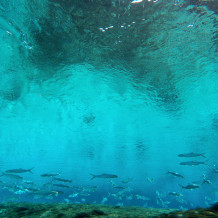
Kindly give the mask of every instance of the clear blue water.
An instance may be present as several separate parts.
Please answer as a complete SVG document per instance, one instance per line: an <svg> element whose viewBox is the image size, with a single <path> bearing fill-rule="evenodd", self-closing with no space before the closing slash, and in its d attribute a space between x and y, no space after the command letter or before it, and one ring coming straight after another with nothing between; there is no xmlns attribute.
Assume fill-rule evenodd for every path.
<svg viewBox="0 0 218 218"><path fill-rule="evenodd" d="M217 8L216 1L160 1L146 1L134 4L129 1L66 1L44 0L37 1L19 0L1 0L0 5L0 163L0 202L52 202L89 203L119 205L137 205L145 207L193 208L198 206L206 207L218 200L218 107ZM16 173L24 179L12 178L4 174L7 170L23 168L28 169L33 168L32 173ZM53 177L41 177L47 173L60 173L54 178L71 179L72 183L54 181ZM103 173L117 175L119 178L93 178L90 174L99 175ZM190 158L177 156L191 152L204 153L205 157L200 156ZM197 161L206 163L197 166L181 165L180 162ZM180 187L195 183L201 187L191 190ZM177 172L185 177L181 179L166 172ZM203 183L203 174L212 184ZM54 186L54 184L68 185L68 188ZM175 191L179 196L169 195Z"/></svg>

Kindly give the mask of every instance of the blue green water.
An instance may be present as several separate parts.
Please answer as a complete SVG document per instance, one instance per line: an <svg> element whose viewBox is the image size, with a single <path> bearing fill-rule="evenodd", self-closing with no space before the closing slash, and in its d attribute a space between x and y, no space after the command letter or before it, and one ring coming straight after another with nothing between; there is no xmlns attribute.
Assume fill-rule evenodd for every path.
<svg viewBox="0 0 218 218"><path fill-rule="evenodd" d="M145 0L136 4L128 0L112 1L69 1L41 0L37 1L19 0L1 0L0 5L0 159L0 202L51 202L90 203L120 205L136 205L148 207L190 208L199 206L206 207L218 200L218 104L217 11L218 7L216 1L178 1L168 0L151 1ZM28 169L33 168L32 173L16 173L24 179L16 179L4 174L8 170L21 168ZM177 155L191 152L204 153L205 157L184 158ZM117 175L119 178L93 178L90 174L99 175L103 173ZM187 161L199 161L205 163L195 166L179 164ZM196 184L201 186L193 190L180 188L189 184ZM53 178L72 179L72 183L60 182ZM177 172L185 177L181 179L166 172ZM55 177L41 177L47 173L60 173ZM65 188L54 186L55 183L70 186ZM203 175L212 184L203 183ZM175 191L179 196L169 195Z"/></svg>

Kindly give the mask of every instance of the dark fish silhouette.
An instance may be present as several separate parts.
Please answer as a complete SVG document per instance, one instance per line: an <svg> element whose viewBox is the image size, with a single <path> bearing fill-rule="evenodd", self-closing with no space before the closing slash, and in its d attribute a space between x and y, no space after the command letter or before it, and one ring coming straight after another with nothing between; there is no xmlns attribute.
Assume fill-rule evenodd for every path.
<svg viewBox="0 0 218 218"><path fill-rule="evenodd" d="M47 173L46 174L42 174L41 177L53 177L61 175L58 173L52 173L54 174L50 173L52 174Z"/></svg>
<svg viewBox="0 0 218 218"><path fill-rule="evenodd" d="M54 180L67 183L72 183L72 180L65 179L59 178L54 178Z"/></svg>
<svg viewBox="0 0 218 218"><path fill-rule="evenodd" d="M70 188L70 186L61 184L53 184L53 186L64 188Z"/></svg>
<svg viewBox="0 0 218 218"><path fill-rule="evenodd" d="M113 186L114 190L115 189L123 190L127 188L126 187L118 186Z"/></svg>
<svg viewBox="0 0 218 218"><path fill-rule="evenodd" d="M205 174L203 174L203 180L202 184L211 184L213 183L209 180L207 180Z"/></svg>
<svg viewBox="0 0 218 218"><path fill-rule="evenodd" d="M167 194L178 197L183 196L182 194L175 192L170 192Z"/></svg>
<svg viewBox="0 0 218 218"><path fill-rule="evenodd" d="M9 173L24 173L28 172L32 173L32 169L35 167L28 169L21 169L23 168L15 169L7 170L4 172Z"/></svg>
<svg viewBox="0 0 218 218"><path fill-rule="evenodd" d="M190 184L186 186L179 185L183 188L181 189L192 189L190 190L200 188L200 185L196 184Z"/></svg>
<svg viewBox="0 0 218 218"><path fill-rule="evenodd" d="M184 176L176 172L168 171L168 174L170 174L177 177L184 178Z"/></svg>
<svg viewBox="0 0 218 218"><path fill-rule="evenodd" d="M191 161L187 161L189 162L181 162L180 165L190 165L188 166L200 165L205 164L205 162Z"/></svg>
<svg viewBox="0 0 218 218"><path fill-rule="evenodd" d="M24 180L22 179L24 178L18 175L11 174L7 173L2 173L1 177L2 176L4 176L10 179Z"/></svg>
<svg viewBox="0 0 218 218"><path fill-rule="evenodd" d="M218 169L214 169L214 173L218 173Z"/></svg>
<svg viewBox="0 0 218 218"><path fill-rule="evenodd" d="M60 191L52 191L42 190L34 189L36 190L32 189L29 194L32 194L42 196L58 196L59 192Z"/></svg>
<svg viewBox="0 0 218 218"><path fill-rule="evenodd" d="M111 178L118 178L118 176L117 175L109 174L103 174L97 175L89 174L92 176L91 180L95 178L102 178L106 179Z"/></svg>
<svg viewBox="0 0 218 218"><path fill-rule="evenodd" d="M182 157L201 157L199 156L204 157L206 156L204 154L206 153L196 153L192 152L190 153L180 154L177 156Z"/></svg>

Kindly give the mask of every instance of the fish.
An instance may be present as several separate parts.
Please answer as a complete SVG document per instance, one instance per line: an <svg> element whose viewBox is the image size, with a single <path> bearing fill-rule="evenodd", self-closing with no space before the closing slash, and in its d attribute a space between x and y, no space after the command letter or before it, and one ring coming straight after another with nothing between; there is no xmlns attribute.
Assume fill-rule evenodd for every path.
<svg viewBox="0 0 218 218"><path fill-rule="evenodd" d="M208 184L212 184L213 183L209 180L203 179L203 183L201 184L206 184L204 183Z"/></svg>
<svg viewBox="0 0 218 218"><path fill-rule="evenodd" d="M102 178L106 179L111 178L118 178L118 176L116 175L111 174L107 174L103 173L105 174L96 175L90 174L92 176L91 180L93 180L95 178Z"/></svg>
<svg viewBox="0 0 218 218"><path fill-rule="evenodd" d="M21 169L23 168L15 169L7 170L4 172L9 173L24 173L28 172L32 173L32 169L35 167L28 169Z"/></svg>
<svg viewBox="0 0 218 218"><path fill-rule="evenodd" d="M28 188L27 187L28 192L39 192L40 190L41 189Z"/></svg>
<svg viewBox="0 0 218 218"><path fill-rule="evenodd" d="M214 164L214 168L212 169L214 173L218 173L218 166L217 168Z"/></svg>
<svg viewBox="0 0 218 218"><path fill-rule="evenodd" d="M121 182L124 184L131 182L133 179L131 178L128 178L124 180Z"/></svg>
<svg viewBox="0 0 218 218"><path fill-rule="evenodd" d="M81 187L73 186L74 189L76 189L81 192L92 192L96 191L97 187L98 186L91 186Z"/></svg>
<svg viewBox="0 0 218 218"><path fill-rule="evenodd" d="M41 177L53 177L61 175L58 173L52 173L54 174L50 173L52 174L47 173L46 174L42 174Z"/></svg>
<svg viewBox="0 0 218 218"><path fill-rule="evenodd" d="M3 187L3 189L6 189L11 192L15 193L17 191L21 190L23 187L15 185L16 184L7 184L5 183Z"/></svg>
<svg viewBox="0 0 218 218"><path fill-rule="evenodd" d="M214 173L218 173L218 167L215 165L211 166L210 166L212 170Z"/></svg>
<svg viewBox="0 0 218 218"><path fill-rule="evenodd" d="M35 183L33 181L25 180L22 182L28 185L35 185Z"/></svg>
<svg viewBox="0 0 218 218"><path fill-rule="evenodd" d="M126 189L126 187L119 186L115 186L112 188L122 190Z"/></svg>
<svg viewBox="0 0 218 218"><path fill-rule="evenodd" d="M32 194L40 196L58 196L59 192L60 191L54 191L40 190L35 190L37 191L33 191L28 194Z"/></svg>
<svg viewBox="0 0 218 218"><path fill-rule="evenodd" d="M200 156L205 158L205 154L204 156L205 153L196 153L193 152L189 153L179 154L178 157L200 157Z"/></svg>
<svg viewBox="0 0 218 218"><path fill-rule="evenodd" d="M108 183L109 183L113 186L116 186L116 184L113 180L109 180Z"/></svg>
<svg viewBox="0 0 218 218"><path fill-rule="evenodd" d="M7 173L2 173L2 176L4 176L10 179L24 180L22 179L24 178L18 175L11 174Z"/></svg>
<svg viewBox="0 0 218 218"><path fill-rule="evenodd" d="M150 177L147 177L146 179L149 183L153 183L154 182L154 178Z"/></svg>
<svg viewBox="0 0 218 218"><path fill-rule="evenodd" d="M72 183L72 180L65 179L61 178L54 178L54 180L67 183Z"/></svg>
<svg viewBox="0 0 218 218"><path fill-rule="evenodd" d="M214 169L214 173L218 173L218 169Z"/></svg>
<svg viewBox="0 0 218 218"><path fill-rule="evenodd" d="M136 194L134 197L139 200L140 199L141 200L150 201L151 199L145 196L140 195Z"/></svg>
<svg viewBox="0 0 218 218"><path fill-rule="evenodd" d="M48 182L44 184L41 186L44 188L52 188L53 184L52 182Z"/></svg>
<svg viewBox="0 0 218 218"><path fill-rule="evenodd" d="M101 204L103 204L107 201L108 201L107 197L103 197L102 202L101 200Z"/></svg>
<svg viewBox="0 0 218 218"><path fill-rule="evenodd" d="M167 173L177 177L184 178L184 176L176 172L168 171Z"/></svg>
<svg viewBox="0 0 218 218"><path fill-rule="evenodd" d="M205 174L203 174L203 180L202 184L206 184L204 183L208 184L212 184L213 183L209 180L207 180Z"/></svg>
<svg viewBox="0 0 218 218"><path fill-rule="evenodd" d="M175 192L170 192L167 194L178 197L182 197L183 195L179 193Z"/></svg>
<svg viewBox="0 0 218 218"><path fill-rule="evenodd" d="M70 188L70 186L61 184L53 184L53 186L64 188Z"/></svg>
<svg viewBox="0 0 218 218"><path fill-rule="evenodd" d="M181 162L180 165L190 165L188 166L200 165L205 164L205 162L191 161L187 161L189 162Z"/></svg>
<svg viewBox="0 0 218 218"><path fill-rule="evenodd" d="M179 185L183 188L181 189L192 189L190 190L200 188L200 185L196 184L190 184L186 186Z"/></svg>
<svg viewBox="0 0 218 218"><path fill-rule="evenodd" d="M67 197L72 198L78 197L79 193L75 193L73 194L72 194Z"/></svg>

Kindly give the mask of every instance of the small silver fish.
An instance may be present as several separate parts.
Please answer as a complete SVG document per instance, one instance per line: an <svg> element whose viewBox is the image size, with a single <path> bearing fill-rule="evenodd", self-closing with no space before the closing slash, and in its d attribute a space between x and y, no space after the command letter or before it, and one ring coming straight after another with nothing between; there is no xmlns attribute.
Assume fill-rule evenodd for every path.
<svg viewBox="0 0 218 218"><path fill-rule="evenodd" d="M175 192L170 192L167 194L178 197L182 197L183 195L179 193Z"/></svg>
<svg viewBox="0 0 218 218"><path fill-rule="evenodd" d="M54 178L54 180L67 183L72 183L72 180L65 179L61 178Z"/></svg>
<svg viewBox="0 0 218 218"><path fill-rule="evenodd" d="M121 182L124 184L131 182L133 179L131 178L128 178L124 180Z"/></svg>
<svg viewBox="0 0 218 218"><path fill-rule="evenodd" d="M179 185L183 188L181 189L192 189L190 190L200 188L200 185L196 184L190 184L186 186Z"/></svg>
<svg viewBox="0 0 218 218"><path fill-rule="evenodd" d="M70 186L61 184L53 184L53 186L64 188L70 188Z"/></svg>
<svg viewBox="0 0 218 218"><path fill-rule="evenodd" d="M192 152L190 153L180 154L177 156L182 157L201 157L199 156L204 157L206 156L204 154L206 153L196 153Z"/></svg>
<svg viewBox="0 0 218 218"><path fill-rule="evenodd" d="M177 177L184 178L184 176L176 172L168 171L168 174L170 174Z"/></svg>
<svg viewBox="0 0 218 218"><path fill-rule="evenodd" d="M203 174L203 180L202 184L206 184L204 183L208 184L212 184L213 183L209 180L207 180L205 174Z"/></svg>
<svg viewBox="0 0 218 218"><path fill-rule="evenodd" d="M24 178L18 175L11 174L7 173L2 173L2 176L4 176L10 179L24 180L22 179Z"/></svg>
<svg viewBox="0 0 218 218"><path fill-rule="evenodd" d="M126 189L126 187L119 186L115 186L112 188L122 190Z"/></svg>
<svg viewBox="0 0 218 218"><path fill-rule="evenodd" d="M58 173L52 173L54 174L50 173L45 173L47 174L42 174L41 177L53 177L61 175Z"/></svg>
<svg viewBox="0 0 218 218"><path fill-rule="evenodd" d="M189 162L181 162L180 165L190 165L188 166L200 165L205 164L205 162L191 161L187 161Z"/></svg>
<svg viewBox="0 0 218 218"><path fill-rule="evenodd" d="M150 177L147 177L146 179L149 183L153 183L154 182L154 178Z"/></svg>
<svg viewBox="0 0 218 218"><path fill-rule="evenodd" d="M23 168L15 169L7 170L4 172L9 173L24 173L28 172L32 173L32 169L35 167L28 169L21 169Z"/></svg>
<svg viewBox="0 0 218 218"><path fill-rule="evenodd" d="M37 190L32 192L29 194L33 194L41 196L58 196L59 192L57 191L53 191L41 190Z"/></svg>
<svg viewBox="0 0 218 218"><path fill-rule="evenodd" d="M213 171L214 173L218 173L218 168L214 168Z"/></svg>
<svg viewBox="0 0 218 218"><path fill-rule="evenodd" d="M35 183L33 181L25 180L22 182L28 185L35 185Z"/></svg>
<svg viewBox="0 0 218 218"><path fill-rule="evenodd" d="M111 174L107 174L103 173L105 174L96 175L90 174L92 176L91 180L93 180L95 178L102 178L106 179L111 178L118 178L118 176L116 175Z"/></svg>

